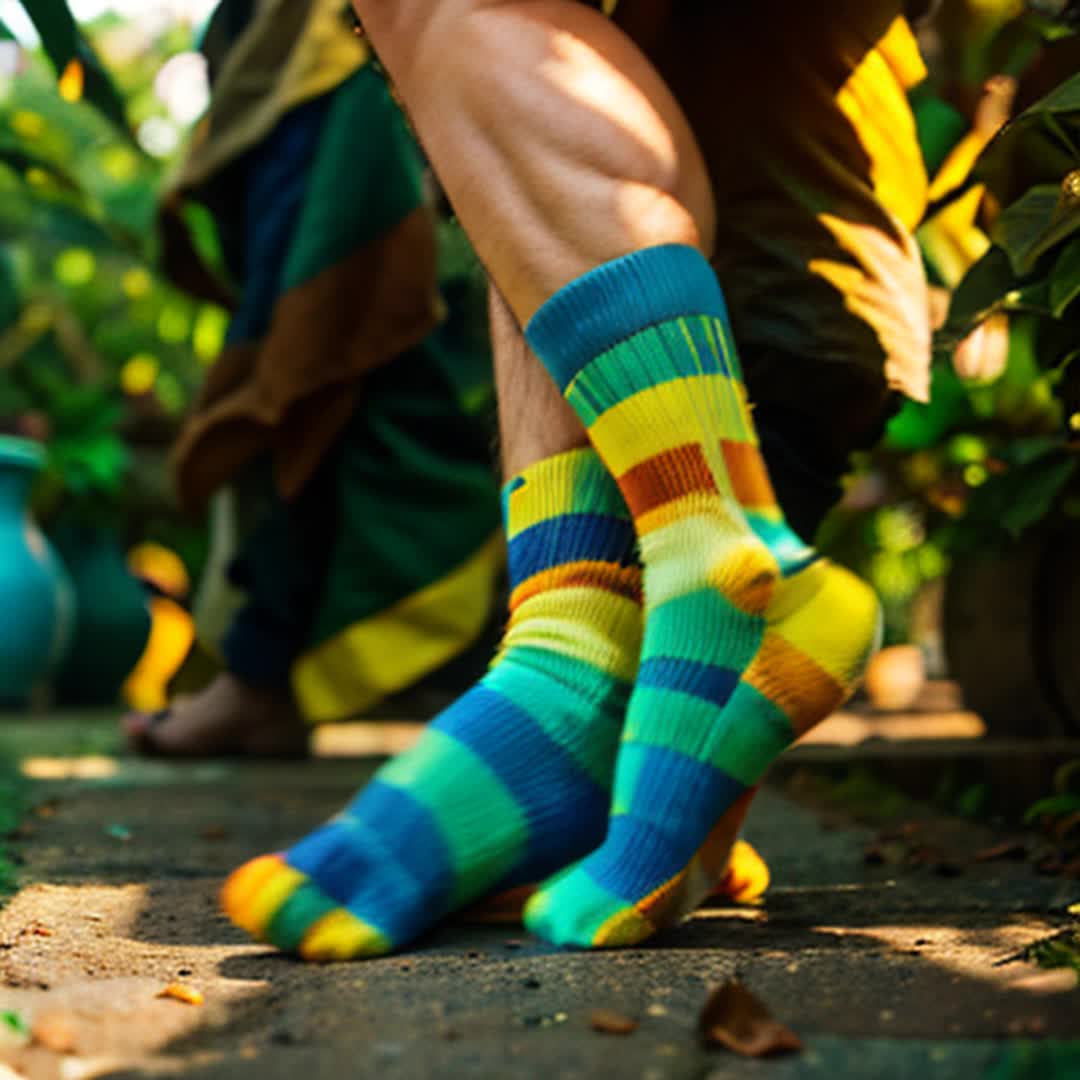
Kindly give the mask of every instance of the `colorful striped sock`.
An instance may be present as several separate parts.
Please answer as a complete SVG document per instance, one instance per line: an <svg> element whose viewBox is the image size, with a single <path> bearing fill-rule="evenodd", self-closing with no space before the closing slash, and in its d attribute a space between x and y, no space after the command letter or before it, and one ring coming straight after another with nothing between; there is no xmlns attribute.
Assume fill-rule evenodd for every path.
<svg viewBox="0 0 1080 1080"><path fill-rule="evenodd" d="M309 959L326 960L380 955L407 943L448 914L490 892L541 879L597 846L603 840L613 764L641 644L640 571L633 559L634 534L623 500L593 450L564 453L535 465L507 485L504 496L512 590L510 619L501 650L487 676L431 724L416 746L386 765L343 812L283 854L264 856L236 870L223 889L223 905L234 922L257 938Z"/></svg>
<svg viewBox="0 0 1080 1080"><path fill-rule="evenodd" d="M724 814L747 798L770 764L794 738L833 709L853 690L875 641L879 611L871 589L805 548L782 522L757 445L720 290L708 262L693 248L673 246L647 250L605 265L562 290L536 316L526 331L531 344L563 389L627 500L638 532L644 569L645 629L641 663L618 756L608 834L599 850L543 886L525 909L528 927L558 944L597 946L636 943L693 907L707 891L717 862L701 855L724 845Z"/></svg>

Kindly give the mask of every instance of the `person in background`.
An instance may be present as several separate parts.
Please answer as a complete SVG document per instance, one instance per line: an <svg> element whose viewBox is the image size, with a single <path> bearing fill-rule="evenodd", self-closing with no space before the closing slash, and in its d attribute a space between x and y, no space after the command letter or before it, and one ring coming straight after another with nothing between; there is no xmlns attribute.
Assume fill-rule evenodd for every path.
<svg viewBox="0 0 1080 1080"><path fill-rule="evenodd" d="M183 505L198 511L227 486L238 490L242 539L227 576L244 597L219 645L221 670L205 687L159 711L131 713L122 724L138 752L170 756L303 754L311 723L345 719L410 686L461 656L488 625L502 567L497 483L491 461L489 348L471 297L471 264L453 230L437 222L420 153L366 47L354 34L341 0L221 0L203 35L213 97L162 213L167 269L188 290L233 306L225 350L211 369L174 452L176 485ZM197 255L186 224L193 203L212 213L231 289Z"/></svg>

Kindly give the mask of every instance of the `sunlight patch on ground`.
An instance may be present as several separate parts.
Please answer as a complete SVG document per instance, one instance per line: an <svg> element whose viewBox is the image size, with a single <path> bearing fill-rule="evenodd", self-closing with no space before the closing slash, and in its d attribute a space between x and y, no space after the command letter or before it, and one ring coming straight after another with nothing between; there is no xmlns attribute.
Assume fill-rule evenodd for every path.
<svg viewBox="0 0 1080 1080"><path fill-rule="evenodd" d="M389 756L402 752L414 744L426 725L413 722L360 722L329 725L317 728L313 738L313 754L317 757L348 757Z"/></svg>
<svg viewBox="0 0 1080 1080"><path fill-rule="evenodd" d="M849 927L814 926L810 932L839 938L870 939L903 953L909 953L918 948L927 961L956 975L1010 989L1036 994L1067 992L1077 987L1076 972L1071 979L1056 972L1041 972L1031 964L1022 961L1019 954L1030 945L1055 931L1058 926L1026 916L1023 921L1002 923L996 926L967 929L938 924L914 924Z"/></svg>
<svg viewBox="0 0 1080 1080"><path fill-rule="evenodd" d="M21 772L27 778L35 780L106 779L113 777L118 771L118 763L114 758L98 755L89 755L77 757L69 757L37 756L25 758L20 765Z"/></svg>

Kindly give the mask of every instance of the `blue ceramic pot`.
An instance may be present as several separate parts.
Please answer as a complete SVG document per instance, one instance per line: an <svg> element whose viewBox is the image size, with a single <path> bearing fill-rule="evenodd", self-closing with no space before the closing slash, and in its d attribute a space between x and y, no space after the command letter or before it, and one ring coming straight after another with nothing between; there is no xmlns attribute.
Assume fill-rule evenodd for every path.
<svg viewBox="0 0 1080 1080"><path fill-rule="evenodd" d="M130 573L119 538L111 529L85 524L69 524L56 529L51 535L75 587L77 618L70 646L53 682L58 703L73 706L104 706L116 703L123 684L144 651L152 627L147 589Z"/></svg>
<svg viewBox="0 0 1080 1080"><path fill-rule="evenodd" d="M0 707L24 706L35 686L46 678L65 650L73 622L74 608L73 592L67 575L46 539L29 514L28 503L32 481L44 462L44 452L36 442L0 435Z"/></svg>

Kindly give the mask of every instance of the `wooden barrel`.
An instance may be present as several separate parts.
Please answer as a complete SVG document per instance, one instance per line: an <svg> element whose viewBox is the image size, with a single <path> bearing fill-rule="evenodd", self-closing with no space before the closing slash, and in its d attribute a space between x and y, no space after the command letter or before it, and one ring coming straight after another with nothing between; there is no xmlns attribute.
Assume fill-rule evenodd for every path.
<svg viewBox="0 0 1080 1080"><path fill-rule="evenodd" d="M992 734L1034 737L1080 734L1080 525L1073 523L1040 527L1006 549L958 558L948 576L945 600L945 648L950 674L961 684L967 705L981 715Z"/></svg>

